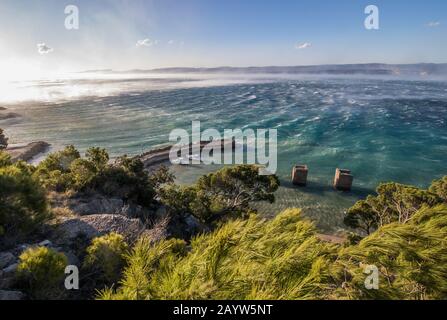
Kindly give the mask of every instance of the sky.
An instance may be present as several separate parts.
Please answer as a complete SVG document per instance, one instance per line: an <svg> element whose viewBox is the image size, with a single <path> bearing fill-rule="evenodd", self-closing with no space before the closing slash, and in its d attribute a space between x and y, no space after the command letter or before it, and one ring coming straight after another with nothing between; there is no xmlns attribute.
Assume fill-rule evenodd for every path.
<svg viewBox="0 0 447 320"><path fill-rule="evenodd" d="M0 73L9 76L34 73L99 69L146 69L164 67L188 67L300 65L359 63L411 63L428 62L447 63L447 1L443 0L267 0L100 0L0 0ZM379 10L379 30L367 30L364 25L366 5L376 5ZM69 30L65 28L66 15L64 11L67 5L75 5L79 10L79 30Z"/></svg>

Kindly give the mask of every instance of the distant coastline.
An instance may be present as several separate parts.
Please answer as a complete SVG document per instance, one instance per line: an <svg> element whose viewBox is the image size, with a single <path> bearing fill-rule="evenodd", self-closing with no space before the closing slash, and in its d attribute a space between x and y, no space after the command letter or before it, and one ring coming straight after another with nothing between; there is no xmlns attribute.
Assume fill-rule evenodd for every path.
<svg viewBox="0 0 447 320"><path fill-rule="evenodd" d="M223 73L246 74L305 74L316 75L320 74L337 75L355 75L408 76L447 76L447 63L428 63L404 64L364 63L366 64L334 64L320 65L298 66L267 66L237 67L226 66L209 68L203 67L198 68L190 67L174 67L150 69L139 69L116 71L111 69L93 70L84 71L79 73L102 73L127 74L162 73L171 74L180 73L203 74Z"/></svg>

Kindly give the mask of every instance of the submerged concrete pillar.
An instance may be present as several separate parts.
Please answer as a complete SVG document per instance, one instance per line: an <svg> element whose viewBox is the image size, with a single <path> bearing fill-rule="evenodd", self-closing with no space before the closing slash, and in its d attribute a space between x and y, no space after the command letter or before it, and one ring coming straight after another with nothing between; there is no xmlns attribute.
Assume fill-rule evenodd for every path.
<svg viewBox="0 0 447 320"><path fill-rule="evenodd" d="M352 187L353 179L353 175L352 175L350 170L342 169L337 168L335 174L334 180L334 184L333 185L335 189L345 191L350 191Z"/></svg>
<svg viewBox="0 0 447 320"><path fill-rule="evenodd" d="M301 186L306 186L307 184L308 169L307 165L297 165L293 167L292 174L292 182L294 185Z"/></svg>

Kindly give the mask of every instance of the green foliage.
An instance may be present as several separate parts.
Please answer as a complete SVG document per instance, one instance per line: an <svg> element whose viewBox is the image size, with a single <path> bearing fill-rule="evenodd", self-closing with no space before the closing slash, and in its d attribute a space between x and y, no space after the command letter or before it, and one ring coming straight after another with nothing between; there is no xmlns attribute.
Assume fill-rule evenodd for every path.
<svg viewBox="0 0 447 320"><path fill-rule="evenodd" d="M140 300L155 297L148 292L156 290L158 277L153 278L149 275L160 272L159 276L164 272L169 272L173 265L181 257L185 256L186 252L186 244L184 241L175 239L166 240L154 246L149 238L143 236L135 246L128 258L128 265L123 272L124 276L122 280L123 286L119 293L115 293L110 289L104 289L101 295L106 299L136 299ZM181 290L180 286L178 289Z"/></svg>
<svg viewBox="0 0 447 320"><path fill-rule="evenodd" d="M63 283L65 267L67 266L67 259L64 254L55 251L44 247L37 247L33 248L30 248L23 252L19 258L20 260L17 271L17 278L22 287L29 295L33 299L52 299L61 298L63 295Z"/></svg>
<svg viewBox="0 0 447 320"><path fill-rule="evenodd" d="M8 138L6 137L2 128L0 128L0 150L6 149L8 145Z"/></svg>
<svg viewBox="0 0 447 320"><path fill-rule="evenodd" d="M393 222L406 223L411 219L412 215L424 206L433 206L440 203L440 199L436 194L412 186L408 186L396 183L386 183L380 185L377 189L377 196L369 196L364 200L358 201L353 207L349 209L345 218L345 224L355 229L360 229L364 234L369 234L379 227Z"/></svg>
<svg viewBox="0 0 447 320"><path fill-rule="evenodd" d="M170 184L159 190L159 196L162 203L169 207L170 211L178 215L191 214L203 222L210 222L219 209L212 198L207 196L204 192L200 191L196 186L181 186Z"/></svg>
<svg viewBox="0 0 447 320"><path fill-rule="evenodd" d="M111 299L308 299L321 297L322 289L319 283L327 277L326 264L331 255L332 247L316 239L314 225L300 219L300 210L290 209L276 216L274 220L267 222L253 215L249 219L231 221L212 233L194 238L189 252L171 240L152 245L143 239L135 247L129 258L129 265L125 270L122 285L115 293L106 289L102 294L102 298Z"/></svg>
<svg viewBox="0 0 447 320"><path fill-rule="evenodd" d="M159 190L163 185L170 184L174 183L175 177L170 171L168 167L162 164L159 168L150 174L149 179L151 184L154 188L155 190Z"/></svg>
<svg viewBox="0 0 447 320"><path fill-rule="evenodd" d="M169 206L171 210L178 214L189 213L193 215L204 222L212 222L222 217L235 216L233 217L245 216L254 210L249 206L254 202L261 201L275 202L274 192L279 188L279 179L275 176L262 176L258 174L258 167L251 165L239 165L241 166L226 167L216 172L201 177L194 186L182 187L170 185L159 191L161 202Z"/></svg>
<svg viewBox="0 0 447 320"><path fill-rule="evenodd" d="M93 239L91 245L86 249L87 255L84 261L84 268L95 271L98 275L98 277L103 283L112 284L120 279L122 269L125 264L125 256L128 250L128 246L124 240L122 235L115 233L111 233L107 235Z"/></svg>
<svg viewBox="0 0 447 320"><path fill-rule="evenodd" d="M213 232L193 239L190 250L176 240L161 241L155 245L143 237L131 251L120 288L103 290L100 295L100 299L447 299L447 208L446 204L431 208L422 208L405 224L395 222L382 227L355 245L337 246L322 242L316 236L316 231L312 223L301 219L299 209L289 209L276 216L273 220L267 221L253 215L248 219L228 222ZM366 265L376 265L379 271L379 290L369 290L365 288L365 269Z"/></svg>
<svg viewBox="0 0 447 320"><path fill-rule="evenodd" d="M338 279L337 284L337 289L330 293L330 298L357 299L447 299L447 205L439 205L432 208L425 207L416 212L406 224L396 222L383 226L356 245L341 249L338 254L337 263L332 270L334 279ZM364 282L365 278L364 269L365 265L375 265L379 270L379 290L365 290Z"/></svg>
<svg viewBox="0 0 447 320"><path fill-rule="evenodd" d="M46 170L51 172L52 171L60 171L61 173L65 173L69 172L69 169L73 161L80 158L80 154L78 150L72 145L71 145L60 151L50 154L39 164L38 169Z"/></svg>
<svg viewBox="0 0 447 320"><path fill-rule="evenodd" d="M97 147L93 147L88 149L86 153L86 158L90 161L88 162L92 163L97 173L98 172L102 172L107 166L109 160L109 156L106 150Z"/></svg>
<svg viewBox="0 0 447 320"><path fill-rule="evenodd" d="M114 196L119 197L127 201L133 202L145 206L149 206L154 202L155 192L154 188L150 181L148 173L144 169L143 163L138 159L137 159L124 156L117 159L113 165L109 165L103 172L95 176L91 185L91 188L109 196Z"/></svg>
<svg viewBox="0 0 447 320"><path fill-rule="evenodd" d="M20 162L13 165L5 166L0 167L0 226L2 231L2 235L6 237L18 237L25 236L37 230L46 221L51 217L48 208L45 191L32 176L31 169L25 164Z"/></svg>
<svg viewBox="0 0 447 320"><path fill-rule="evenodd" d="M67 183L65 188L70 187L75 190L84 190L91 185L97 174L97 170L95 164L87 159L82 159L80 158L73 161L70 166L70 173L67 180L62 182Z"/></svg>
<svg viewBox="0 0 447 320"><path fill-rule="evenodd" d="M107 196L118 197L126 201L130 201L145 206L149 206L154 202L155 192L155 187L165 179L169 179L170 175L166 172L161 172L155 177L151 177L144 169L144 165L140 160L124 156L117 159L114 164L109 164L109 156L105 149L97 148L91 148L86 151L85 158L81 158L79 153L72 145L63 150L49 155L46 159L39 164L34 174L46 189L61 192L71 190L77 192L98 192Z"/></svg>
<svg viewBox="0 0 447 320"><path fill-rule="evenodd" d="M8 153L1 151L0 152L0 168L12 165L12 163L10 155Z"/></svg>
<svg viewBox="0 0 447 320"><path fill-rule="evenodd" d="M251 202L258 201L268 201L273 204L275 198L273 194L279 187L279 179L274 175L267 176L263 175L259 175L259 167L252 165L239 165L241 166L226 167L214 173L211 173L200 178L197 184L198 189L206 192L214 197L219 198L226 210L247 210Z"/></svg>
<svg viewBox="0 0 447 320"><path fill-rule="evenodd" d="M48 155L37 167L34 175L40 182L43 187L49 190L61 192L65 191L73 185L73 178L71 174L70 167L74 161L80 158L80 153L76 150L74 146L71 145L60 151Z"/></svg>
<svg viewBox="0 0 447 320"><path fill-rule="evenodd" d="M444 177L440 179L433 182L429 189L430 192L437 195L438 196L445 202L447 202L447 176L444 176Z"/></svg>

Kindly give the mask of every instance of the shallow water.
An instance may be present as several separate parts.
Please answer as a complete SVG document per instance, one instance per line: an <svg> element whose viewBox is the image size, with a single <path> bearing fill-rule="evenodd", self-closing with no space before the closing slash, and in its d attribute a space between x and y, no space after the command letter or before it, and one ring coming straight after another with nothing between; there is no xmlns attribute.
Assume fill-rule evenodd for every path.
<svg viewBox="0 0 447 320"><path fill-rule="evenodd" d="M323 228L333 231L342 226L343 211L358 199L373 191L379 182L394 181L426 187L432 180L447 174L447 82L368 79L278 79L237 80L209 85L171 85L185 82L174 80L155 81L157 86L138 81L138 89L129 79L120 90L93 97L79 96L65 100L56 99L45 101L3 103L2 106L20 114L19 118L0 121L13 142L44 140L50 142L56 149L68 144L74 144L82 151L91 146L106 147L113 156L124 154L134 155L155 146L167 143L170 131L175 128L190 129L192 120L201 120L202 129L215 128L219 130L239 128L276 128L278 132L278 172L283 184L274 205L260 205L262 212L273 214L284 207L299 206ZM336 167L351 169L355 177L353 193L334 192L330 186ZM309 165L309 187L295 189L289 183L291 167L299 162ZM191 183L198 175L211 171L217 167L182 167L173 167L181 183ZM164 90L166 83L170 84L168 90Z"/></svg>

